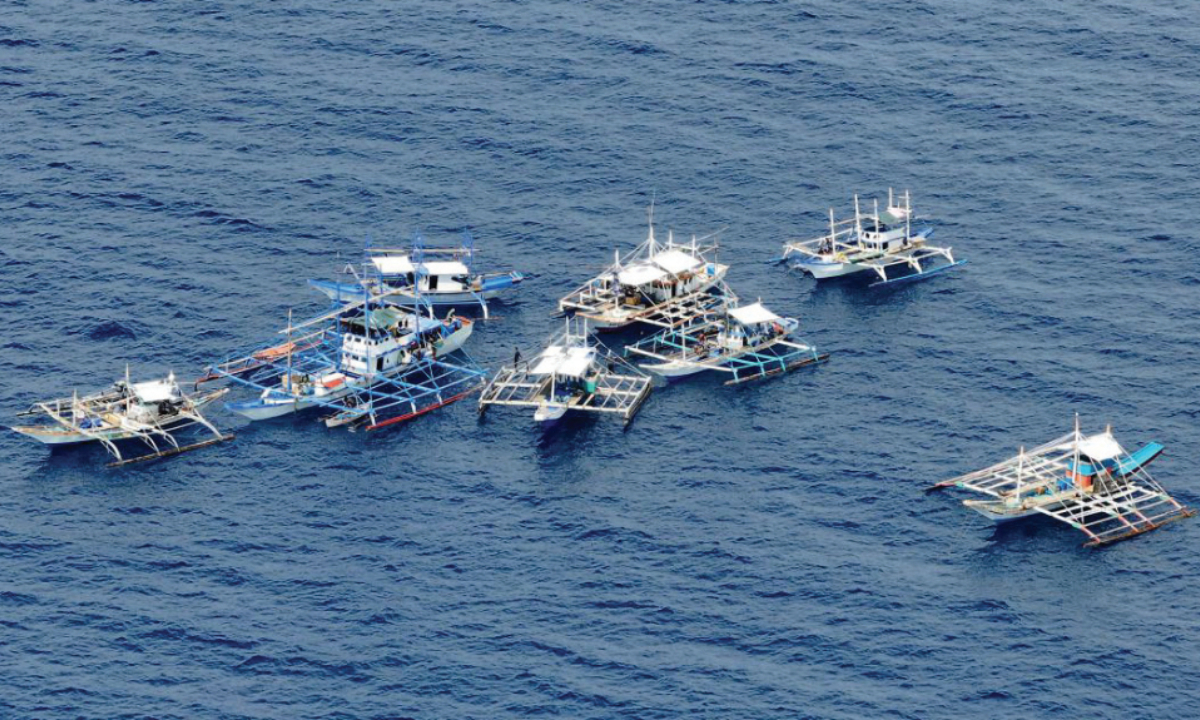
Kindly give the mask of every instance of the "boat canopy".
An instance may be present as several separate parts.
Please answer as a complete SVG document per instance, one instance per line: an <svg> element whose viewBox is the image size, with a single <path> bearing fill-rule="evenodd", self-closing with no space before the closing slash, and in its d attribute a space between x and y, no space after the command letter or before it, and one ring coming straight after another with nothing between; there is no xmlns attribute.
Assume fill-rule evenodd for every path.
<svg viewBox="0 0 1200 720"><path fill-rule="evenodd" d="M1082 439L1079 443L1079 452L1093 460L1102 461L1116 458L1123 454L1122 448L1112 436L1106 433L1102 433Z"/></svg>
<svg viewBox="0 0 1200 720"><path fill-rule="evenodd" d="M646 264L638 264L622 270L618 274L618 279L621 284L627 286L640 286L648 284L655 281L664 279L668 277L668 273L654 265Z"/></svg>
<svg viewBox="0 0 1200 720"><path fill-rule="evenodd" d="M385 275L404 275L414 272L414 267L410 259L407 255L378 255L371 258L372 262L381 273Z"/></svg>
<svg viewBox="0 0 1200 720"><path fill-rule="evenodd" d="M748 325L779 321L780 317L763 306L761 302L757 302L753 304L729 309L728 314L741 324Z"/></svg>
<svg viewBox="0 0 1200 720"><path fill-rule="evenodd" d="M445 276L468 275L470 272L466 265L461 262L455 261L435 261L423 263L422 269L424 273L433 276Z"/></svg>
<svg viewBox="0 0 1200 720"><path fill-rule="evenodd" d="M175 383L165 380L159 380L132 384L132 390L138 401L145 403L155 403L168 400L175 396L175 391L176 387Z"/></svg>
<svg viewBox="0 0 1200 720"><path fill-rule="evenodd" d="M653 256L652 261L659 267L669 273L677 275L694 269L702 265L702 262L693 256L680 250L672 248L659 253Z"/></svg>
<svg viewBox="0 0 1200 720"><path fill-rule="evenodd" d="M381 273L386 276L406 275L415 272L415 267L408 255L379 255L371 258L372 262ZM471 272L466 265L459 261L431 261L422 264L422 272L427 275L440 276L467 275Z"/></svg>
<svg viewBox="0 0 1200 720"><path fill-rule="evenodd" d="M371 329L389 329L400 324L409 313L399 308L389 306L373 309L366 313ZM347 324L363 327L363 314L352 314L344 319Z"/></svg>
<svg viewBox="0 0 1200 720"><path fill-rule="evenodd" d="M588 347L566 347L559 345L550 345L541 355L537 364L530 374L535 375L555 375L578 378L585 375L595 355L595 349Z"/></svg>

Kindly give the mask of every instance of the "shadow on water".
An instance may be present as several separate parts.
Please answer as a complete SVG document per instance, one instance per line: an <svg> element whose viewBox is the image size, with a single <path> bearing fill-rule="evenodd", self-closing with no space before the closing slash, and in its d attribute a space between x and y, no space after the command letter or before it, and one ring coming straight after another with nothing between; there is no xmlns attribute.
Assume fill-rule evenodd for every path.
<svg viewBox="0 0 1200 720"><path fill-rule="evenodd" d="M586 443L594 432L600 419L596 413L586 413L573 411L556 421L544 424L536 429L539 433L536 446L540 460L553 462L558 459L561 453Z"/></svg>
<svg viewBox="0 0 1200 720"><path fill-rule="evenodd" d="M817 281L810 297L814 303L831 304L835 301L862 308L890 307L922 300L952 277L932 276L923 280L890 285L872 285L876 278L874 274L861 273L857 274Z"/></svg>
<svg viewBox="0 0 1200 720"><path fill-rule="evenodd" d="M1085 537L1077 531L1052 518L1039 515L994 525L987 544L981 548L979 552L990 553L1022 551L1057 552L1080 550Z"/></svg>

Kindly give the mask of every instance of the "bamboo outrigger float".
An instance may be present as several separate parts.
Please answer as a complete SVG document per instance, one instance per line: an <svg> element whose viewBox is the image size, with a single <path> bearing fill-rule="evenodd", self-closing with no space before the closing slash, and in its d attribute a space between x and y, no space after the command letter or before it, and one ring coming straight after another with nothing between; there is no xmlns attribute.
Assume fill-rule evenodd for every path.
<svg viewBox="0 0 1200 720"><path fill-rule="evenodd" d="M1017 456L987 468L938 483L931 490L953 487L969 489L991 497L986 500L965 500L964 505L999 523L1040 514L1049 516L1080 530L1087 536L1086 546L1097 547L1142 534L1175 520L1193 516L1196 512L1173 499L1149 474L1146 467L1162 453L1163 445L1153 442L1130 454L1114 439L1110 426L1103 433L1087 436L1081 434L1077 415L1073 432L1032 450L1022 449Z"/></svg>
<svg viewBox="0 0 1200 720"><path fill-rule="evenodd" d="M368 243L364 250L364 266L371 270L361 278L351 265L346 270L354 279L347 281L308 280L309 285L322 292L336 303L348 303L362 297L365 289L377 295L386 295L390 303L410 306L427 305L437 307L479 307L484 318L489 318L488 301L518 287L526 277L517 271L486 273L476 272L476 254L474 237L464 231L460 247L426 247L420 233L415 234L410 248L373 247Z"/></svg>
<svg viewBox="0 0 1200 720"><path fill-rule="evenodd" d="M854 196L854 218L835 222L834 211L830 209L830 234L815 239L785 243L779 262L788 262L819 280L862 272L874 272L879 278L873 285L882 285L923 279L965 264L965 260L955 261L951 248L934 246L927 242L934 232L931 227L923 227L914 232L910 193L905 191L902 205L897 203L891 188L885 212L879 212L877 199L872 213L861 213L858 195Z"/></svg>
<svg viewBox="0 0 1200 720"><path fill-rule="evenodd" d="M568 319L565 330L531 361L523 361L518 352L512 364L502 368L483 390L478 404L481 416L492 405L535 408L534 421L545 424L554 423L569 412L593 412L619 415L627 426L652 390L652 379L630 367L618 357L593 344L588 336L586 322ZM624 366L629 371L622 373L617 372L618 366Z"/></svg>
<svg viewBox="0 0 1200 720"><path fill-rule="evenodd" d="M777 316L759 302L742 306L733 301L681 328L669 328L626 348L626 355L637 355L644 359L639 365L642 369L667 378L677 378L708 371L726 372L730 377L725 384L730 385L768 377L827 360L830 355L819 353L815 347L794 337L800 324L797 319Z"/></svg>
<svg viewBox="0 0 1200 720"><path fill-rule="evenodd" d="M46 420L39 424L15 426L11 430L51 446L98 442L116 459L108 467L113 467L167 457L233 439L233 434L224 434L200 414L200 409L228 392L224 389L193 395L184 394L172 372L165 379L131 383L128 367L125 378L104 391L81 397L76 394L71 397L36 403L17 417L42 417ZM175 435L198 426L214 435L211 439L183 445ZM139 440L150 450L135 454L124 453L117 443L127 440Z"/></svg>
<svg viewBox="0 0 1200 720"><path fill-rule="evenodd" d="M559 311L579 317L598 330L615 330L636 323L644 323L660 327L675 327L688 322L711 305L714 291L719 295L727 290L722 283L729 267L716 261L717 243L711 236L699 239L693 237L689 243L676 243L671 232L665 244L655 238L652 218L647 239L633 250L623 255L619 251L615 253L615 262L599 275L559 300Z"/></svg>

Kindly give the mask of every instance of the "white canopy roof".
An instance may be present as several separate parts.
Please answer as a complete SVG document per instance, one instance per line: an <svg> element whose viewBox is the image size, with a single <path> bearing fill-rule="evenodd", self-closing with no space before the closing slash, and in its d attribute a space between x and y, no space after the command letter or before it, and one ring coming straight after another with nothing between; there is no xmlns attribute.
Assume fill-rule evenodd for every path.
<svg viewBox="0 0 1200 720"><path fill-rule="evenodd" d="M755 304L732 308L728 311L729 315L739 322L747 325L777 321L782 318L763 306L761 302L753 303Z"/></svg>
<svg viewBox="0 0 1200 720"><path fill-rule="evenodd" d="M470 272L466 265L461 262L455 261L435 261L423 263L423 271L427 274L433 276L466 275Z"/></svg>
<svg viewBox="0 0 1200 720"><path fill-rule="evenodd" d="M595 355L595 349L588 347L572 347L568 348L558 345L550 345L541 355L537 364L531 372L532 375L548 375L552 374L569 377L581 377L585 375Z"/></svg>
<svg viewBox="0 0 1200 720"><path fill-rule="evenodd" d="M636 264L622 270L618 273L618 280L622 285L633 286L641 286L668 277L668 273L654 265L648 264Z"/></svg>
<svg viewBox="0 0 1200 720"><path fill-rule="evenodd" d="M371 258L372 262L383 275L405 275L414 272L414 267L409 256L405 255L379 255ZM425 274L435 276L468 275L470 271L464 263L457 261L430 261L422 264L422 270Z"/></svg>
<svg viewBox="0 0 1200 720"><path fill-rule="evenodd" d="M161 402L170 399L174 396L175 383L167 380L158 380L148 382L136 383L132 385L133 393L140 402L149 403Z"/></svg>
<svg viewBox="0 0 1200 720"><path fill-rule="evenodd" d="M692 270L702 265L701 261L689 254L678 249L671 248L653 256L652 261L659 267L671 274L678 274Z"/></svg>
<svg viewBox="0 0 1200 720"><path fill-rule="evenodd" d="M1106 433L1102 433L1081 439L1079 446L1080 452L1094 460L1101 461L1116 458L1123 453L1120 446L1112 436Z"/></svg>
<svg viewBox="0 0 1200 720"><path fill-rule="evenodd" d="M383 275L402 275L411 273L415 270L408 255L379 255L371 258L372 262Z"/></svg>

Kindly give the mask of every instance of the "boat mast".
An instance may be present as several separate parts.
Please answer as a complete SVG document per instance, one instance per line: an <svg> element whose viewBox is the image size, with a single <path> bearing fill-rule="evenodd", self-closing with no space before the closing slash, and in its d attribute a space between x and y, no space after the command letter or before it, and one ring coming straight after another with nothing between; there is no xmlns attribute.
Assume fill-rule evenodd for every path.
<svg viewBox="0 0 1200 720"><path fill-rule="evenodd" d="M287 338L287 346L288 350L287 361L287 367L288 389L294 393L295 389L293 382L293 350L292 335L293 329L292 325L293 315L293 310L289 307L288 315Z"/></svg>
<svg viewBox="0 0 1200 720"><path fill-rule="evenodd" d="M879 219L878 200L877 198L873 200L874 216L874 228L876 233L879 234Z"/></svg>
<svg viewBox="0 0 1200 720"><path fill-rule="evenodd" d="M1079 415L1077 412L1075 415L1074 438L1074 462L1072 472L1072 482L1073 486L1078 487L1080 472L1079 463L1080 465L1080 445L1081 439Z"/></svg>
<svg viewBox="0 0 1200 720"><path fill-rule="evenodd" d="M855 222L856 241L861 245L861 239L862 229L860 211L859 198L856 193L854 196Z"/></svg>
<svg viewBox="0 0 1200 720"><path fill-rule="evenodd" d="M911 238L911 217L912 215L911 210L910 191L906 189L905 194L905 203L906 201L905 210L906 232L906 240Z"/></svg>
<svg viewBox="0 0 1200 720"><path fill-rule="evenodd" d="M830 251L831 253L836 249L835 245L836 241L836 228L835 221L834 210L831 206L829 209L830 231Z"/></svg>
<svg viewBox="0 0 1200 720"><path fill-rule="evenodd" d="M654 232L653 213L654 215L654 198L652 195L652 200L648 212L648 240L647 238L649 256L651 256L655 253L656 247L656 242Z"/></svg>
<svg viewBox="0 0 1200 720"><path fill-rule="evenodd" d="M1023 468L1025 456L1025 447L1021 445L1018 463L1018 468L1016 488L1016 497L1018 501L1020 505L1023 477Z"/></svg>

